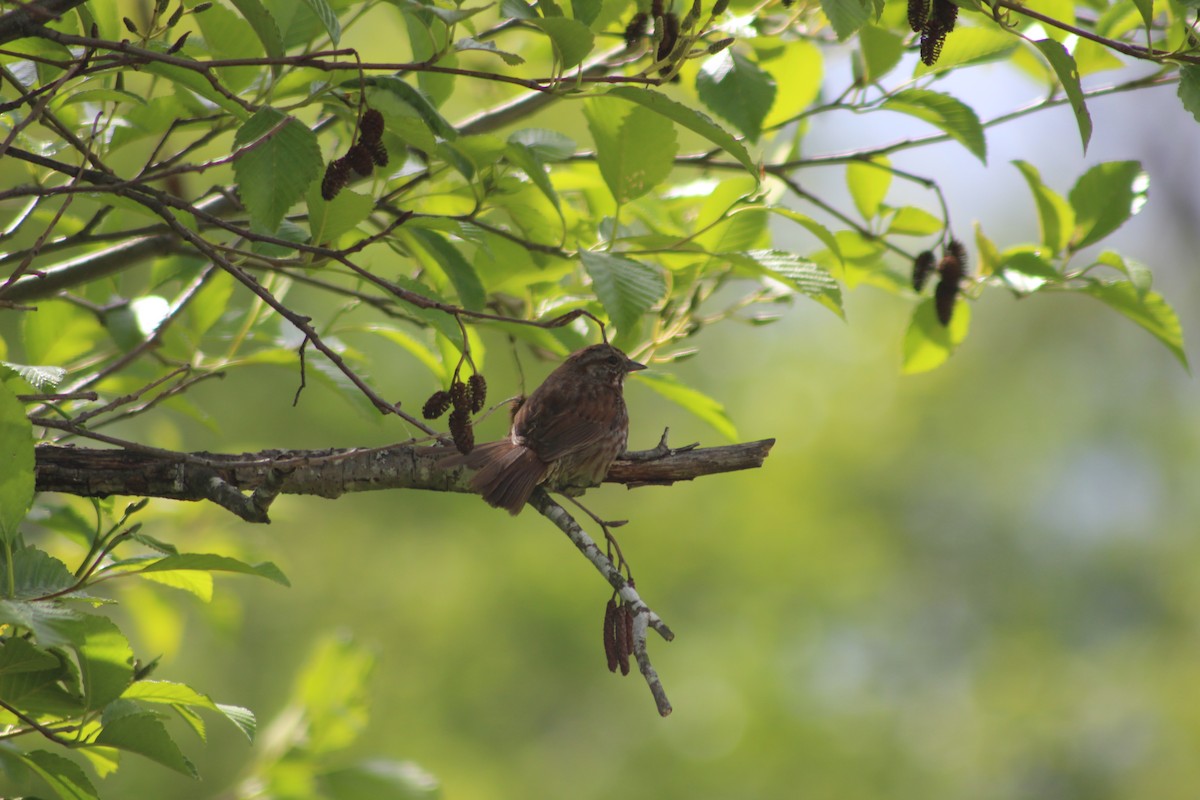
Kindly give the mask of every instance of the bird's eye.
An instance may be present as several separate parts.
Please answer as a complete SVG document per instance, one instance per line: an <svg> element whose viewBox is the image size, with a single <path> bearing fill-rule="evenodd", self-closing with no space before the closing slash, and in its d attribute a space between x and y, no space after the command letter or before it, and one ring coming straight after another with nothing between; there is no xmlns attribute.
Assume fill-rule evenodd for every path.
<svg viewBox="0 0 1200 800"><path fill-rule="evenodd" d="M607 362L611 365L617 365L621 363L621 359L616 355L611 355L607 358Z"/></svg>

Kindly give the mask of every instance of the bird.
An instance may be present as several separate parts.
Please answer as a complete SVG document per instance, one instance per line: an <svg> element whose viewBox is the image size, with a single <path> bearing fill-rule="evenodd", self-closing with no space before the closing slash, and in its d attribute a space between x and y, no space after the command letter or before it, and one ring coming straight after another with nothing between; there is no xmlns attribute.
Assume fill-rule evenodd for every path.
<svg viewBox="0 0 1200 800"><path fill-rule="evenodd" d="M610 344L604 342L575 351L546 378L515 411L508 438L476 445L468 454L456 454L440 460L439 467L463 466L476 471L469 484L490 505L518 515L538 485L569 492L599 484L616 458L626 450L629 421L622 391L627 374L647 368Z"/></svg>

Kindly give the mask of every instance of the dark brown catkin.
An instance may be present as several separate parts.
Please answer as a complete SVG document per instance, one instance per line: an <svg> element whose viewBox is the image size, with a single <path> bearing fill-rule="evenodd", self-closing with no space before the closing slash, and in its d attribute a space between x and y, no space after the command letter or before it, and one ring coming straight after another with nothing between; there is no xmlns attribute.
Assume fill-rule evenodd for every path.
<svg viewBox="0 0 1200 800"><path fill-rule="evenodd" d="M468 378L468 383L469 406L472 413L477 413L482 410L486 402L487 386L486 380L482 374L476 373Z"/></svg>
<svg viewBox="0 0 1200 800"><path fill-rule="evenodd" d="M448 424L456 448L464 455L469 454L474 448L474 435L469 413L465 408L456 408L450 414Z"/></svg>
<svg viewBox="0 0 1200 800"><path fill-rule="evenodd" d="M935 257L933 252L927 250L918 254L913 263L912 278L912 284L914 291L920 293L934 269L935 265Z"/></svg>
<svg viewBox="0 0 1200 800"><path fill-rule="evenodd" d="M936 21L943 37L954 30L958 12L958 6L950 0L932 0L931 12L931 19Z"/></svg>
<svg viewBox="0 0 1200 800"><path fill-rule="evenodd" d="M961 241L954 239L950 239L945 246L944 253L956 259L958 263L960 276L967 274L969 262L967 252Z"/></svg>
<svg viewBox="0 0 1200 800"><path fill-rule="evenodd" d="M938 267L941 276L935 291L935 309L939 320L943 326L948 326L951 320L963 273L961 262L951 254L945 254Z"/></svg>
<svg viewBox="0 0 1200 800"><path fill-rule="evenodd" d="M930 7L930 0L908 0L908 5L907 10L909 26L913 32L920 32L924 26L925 22L929 15Z"/></svg>
<svg viewBox="0 0 1200 800"><path fill-rule="evenodd" d="M619 606L615 615L615 622L614 645L617 657L618 666L623 676L628 675L630 670L629 655L625 648L626 638L631 635L629 628L629 618L625 612L625 605Z"/></svg>
<svg viewBox="0 0 1200 800"><path fill-rule="evenodd" d="M930 19L922 30L920 40L920 59L925 66L934 66L940 54L947 33Z"/></svg>
<svg viewBox="0 0 1200 800"><path fill-rule="evenodd" d="M440 390L433 393L427 400L422 409L422 414L425 419L430 420L436 419L443 415L450 407L451 403L450 393L444 390Z"/></svg>
<svg viewBox="0 0 1200 800"><path fill-rule="evenodd" d="M603 632L603 644L609 671L616 672L618 665L616 634L617 605L614 599L609 599L605 610Z"/></svg>
<svg viewBox="0 0 1200 800"><path fill-rule="evenodd" d="M385 121L383 115L376 109L368 108L363 115L360 125L360 140L368 145L380 142L385 126Z"/></svg>
<svg viewBox="0 0 1200 800"><path fill-rule="evenodd" d="M455 409L469 412L471 403L470 395L468 385L461 381L456 379L452 384L450 390L450 395L452 403Z"/></svg>
<svg viewBox="0 0 1200 800"><path fill-rule="evenodd" d="M329 201L333 199L348 182L351 168L348 162L343 158L333 160L327 165L321 186L321 195L324 200Z"/></svg>
<svg viewBox="0 0 1200 800"><path fill-rule="evenodd" d="M382 167L386 167L389 162L389 155L385 145L380 141L365 144L370 153L372 160L376 166Z"/></svg>
<svg viewBox="0 0 1200 800"><path fill-rule="evenodd" d="M363 177L368 177L373 173L374 167L374 161L368 147L360 142L351 146L347 152L345 158L356 173Z"/></svg>

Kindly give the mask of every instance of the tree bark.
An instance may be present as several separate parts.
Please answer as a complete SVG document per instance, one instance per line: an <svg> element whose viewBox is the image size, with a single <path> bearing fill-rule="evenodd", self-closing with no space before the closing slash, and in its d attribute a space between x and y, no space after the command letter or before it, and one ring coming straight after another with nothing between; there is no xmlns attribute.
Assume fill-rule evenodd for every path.
<svg viewBox="0 0 1200 800"><path fill-rule="evenodd" d="M115 448L102 449L40 444L36 449L36 490L94 497L114 495L144 496L187 501L212 500L249 521L267 522L266 508L277 494L303 494L334 498L350 492L395 489L471 492L465 469L440 469L437 462L447 454L447 448L400 445L373 449L273 450L242 454L190 453ZM774 443L773 439L717 447L672 449L663 444L653 450L629 453L613 465L605 481L633 486L662 485L712 474L760 467Z"/></svg>

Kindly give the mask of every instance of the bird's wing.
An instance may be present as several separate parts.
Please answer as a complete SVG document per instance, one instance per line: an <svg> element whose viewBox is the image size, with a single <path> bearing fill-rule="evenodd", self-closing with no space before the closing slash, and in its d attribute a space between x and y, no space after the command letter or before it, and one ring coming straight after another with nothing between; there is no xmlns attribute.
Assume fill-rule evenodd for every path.
<svg viewBox="0 0 1200 800"><path fill-rule="evenodd" d="M597 387L597 391L581 394L578 387L565 386L560 389L543 385L518 411L513 427L514 439L534 451L542 461L550 462L589 446L604 437L610 430L618 410L616 405L623 401L610 387Z"/></svg>

